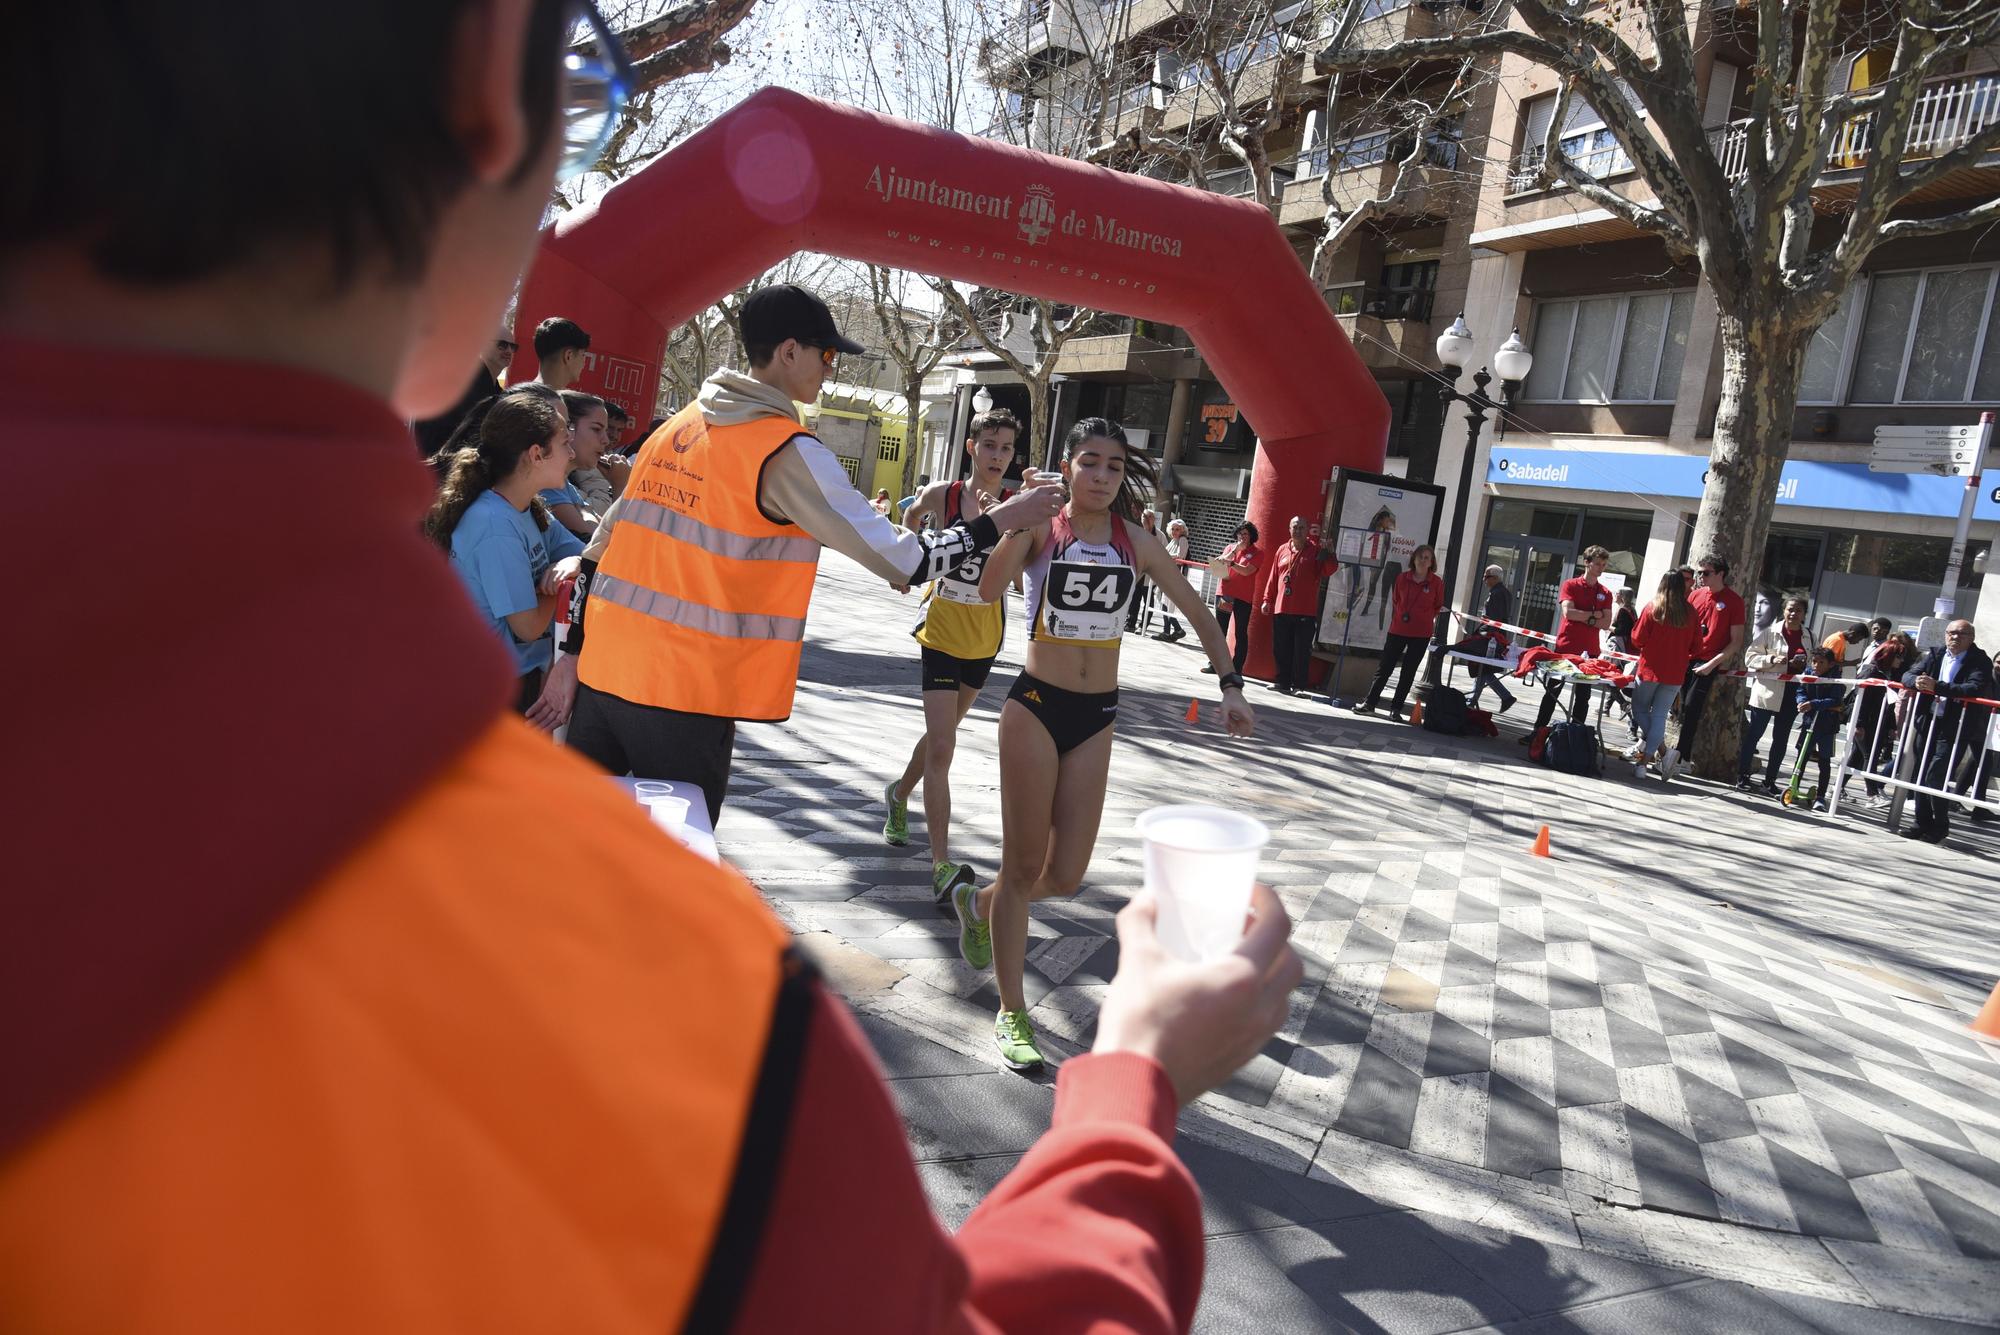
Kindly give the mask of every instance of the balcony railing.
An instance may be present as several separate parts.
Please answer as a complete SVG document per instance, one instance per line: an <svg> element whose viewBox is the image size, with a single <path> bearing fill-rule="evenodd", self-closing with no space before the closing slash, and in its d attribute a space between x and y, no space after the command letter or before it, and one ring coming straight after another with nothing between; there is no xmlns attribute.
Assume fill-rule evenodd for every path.
<svg viewBox="0 0 2000 1335"><path fill-rule="evenodd" d="M1333 313L1339 316L1369 316L1385 320L1410 321L1428 321L1431 317L1435 293L1432 289L1373 285L1361 281L1327 287L1323 293Z"/></svg>
<svg viewBox="0 0 2000 1335"><path fill-rule="evenodd" d="M1240 197L1252 197L1254 193L1254 178L1249 168L1241 167L1210 174L1207 178L1207 189L1214 193ZM1273 190L1280 191L1292 182L1293 174L1290 168L1273 164L1271 168Z"/></svg>
<svg viewBox="0 0 2000 1335"><path fill-rule="evenodd" d="M1410 140L1406 133L1386 130L1354 136L1335 144L1323 144L1306 150L1297 158L1296 172L1299 180L1325 175L1331 166L1340 171L1358 170L1390 161L1400 161L1409 152ZM1458 162L1459 143L1456 139L1433 135L1427 139L1422 161L1429 165L1455 170Z"/></svg>
<svg viewBox="0 0 2000 1335"><path fill-rule="evenodd" d="M1602 131L1578 137L1576 148L1568 147L1568 140L1563 147L1564 156L1593 178L1600 178L1630 169L1632 165L1623 148ZM1538 143L1527 148L1518 156L1508 176L1507 193L1514 194L1536 189L1539 185L1545 147Z"/></svg>
<svg viewBox="0 0 2000 1335"><path fill-rule="evenodd" d="M2000 74L1989 72L1975 75L1951 76L1934 82L1918 94L1904 151L1907 158L1939 156L2000 120ZM1851 118L1838 129L1827 159L1827 170L1853 169L1864 165L1873 147L1875 114L1871 110ZM1747 148L1751 122L1747 117L1710 131L1711 143L1727 179L1740 179L1747 173Z"/></svg>

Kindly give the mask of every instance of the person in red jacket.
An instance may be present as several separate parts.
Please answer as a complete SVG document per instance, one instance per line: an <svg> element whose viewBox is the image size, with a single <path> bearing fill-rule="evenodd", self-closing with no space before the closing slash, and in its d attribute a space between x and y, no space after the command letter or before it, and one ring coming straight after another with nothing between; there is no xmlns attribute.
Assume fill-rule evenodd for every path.
<svg viewBox="0 0 2000 1335"><path fill-rule="evenodd" d="M1259 545L1259 532L1254 524L1246 521L1235 530L1230 543L1218 559L1225 569L1216 601L1217 617L1227 635L1233 626L1232 659L1236 671L1240 676L1248 654L1251 610L1257 600L1258 573L1262 565L1263 553ZM1212 665L1203 665L1201 672L1213 674L1215 670Z"/></svg>
<svg viewBox="0 0 2000 1335"><path fill-rule="evenodd" d="M1170 1146L1177 1106L1227 1076L1276 1030L1299 972L1280 902L1262 889L1236 952L1199 966L1164 959L1144 895L1121 912L1119 967L1101 1007L1094 1052L1063 1063L1050 1130L952 1238L934 1222L888 1090L858 1028L742 878L666 839L606 777L508 714L510 662L417 522L432 492L405 428L454 402L529 253L560 162L580 171L611 134L630 66L596 13L548 0L359 0L249 23L250 5L55 9L0 57L15 117L15 185L0 202L0 377L21 437L87 437L56 493L20 515L31 550L64 551L70 593L49 602L34 656L13 656L12 692L50 701L10 724L0 957L0 1330L43 1332L404 1331L1186 1331L1200 1294L1203 1247L1199 1194ZM352 656L330 651L330 629L386 646L359 689ZM105 755L146 781L143 800L104 803ZM230 525L188 525L187 510L221 503ZM258 191L231 188L245 161L261 164ZM90 51L87 76L45 51ZM187 616L195 594L219 600L213 616ZM72 517L88 510L94 536L77 545Z"/></svg>
<svg viewBox="0 0 2000 1335"><path fill-rule="evenodd" d="M1560 621L1554 648L1558 654L1596 657L1601 651L1601 631L1612 623L1614 598L1611 589L1599 581L1610 560L1609 550L1595 544L1582 552L1583 574L1564 581L1559 592ZM1545 690L1533 731L1521 741L1528 743L1548 728L1559 702L1560 683L1552 682ZM1588 723L1591 686L1578 682L1573 688L1570 716L1573 722Z"/></svg>
<svg viewBox="0 0 2000 1335"><path fill-rule="evenodd" d="M1289 541L1279 549L1272 577L1266 589L1262 610L1272 618L1277 691L1290 695L1307 689L1321 582L1340 568L1330 549L1310 541L1307 520L1296 515L1289 523Z"/></svg>
<svg viewBox="0 0 2000 1335"><path fill-rule="evenodd" d="M1416 548L1411 555L1411 568L1397 576L1392 589L1391 621L1378 667L1365 699L1353 706L1355 713L1372 714L1393 669L1402 665L1389 712L1400 721L1417 664L1431 639L1435 620L1444 603L1445 594L1442 580L1435 574L1435 552L1427 543Z"/></svg>
<svg viewBox="0 0 2000 1335"><path fill-rule="evenodd" d="M1632 696L1632 717L1638 740L1625 754L1626 759L1640 765L1664 760L1664 738L1670 707L1690 670L1693 650L1702 633L1701 623L1689 603L1686 577L1677 570L1663 576L1656 597L1636 620L1629 639L1639 659ZM1671 768L1662 762L1661 778L1671 778Z"/></svg>

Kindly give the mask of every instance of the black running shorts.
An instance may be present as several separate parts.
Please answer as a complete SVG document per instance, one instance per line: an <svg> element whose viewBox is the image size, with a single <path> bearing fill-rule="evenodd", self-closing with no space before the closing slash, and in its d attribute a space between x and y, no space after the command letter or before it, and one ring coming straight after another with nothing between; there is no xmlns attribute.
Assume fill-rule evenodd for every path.
<svg viewBox="0 0 2000 1335"><path fill-rule="evenodd" d="M984 686L994 660L992 656L979 659L963 659L920 644L922 691L958 691L961 687L977 690Z"/></svg>

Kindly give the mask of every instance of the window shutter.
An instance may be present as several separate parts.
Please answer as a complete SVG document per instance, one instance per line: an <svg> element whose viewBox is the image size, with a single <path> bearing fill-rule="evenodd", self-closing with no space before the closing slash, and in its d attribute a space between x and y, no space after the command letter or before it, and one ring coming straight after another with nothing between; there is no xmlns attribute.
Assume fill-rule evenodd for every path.
<svg viewBox="0 0 2000 1335"><path fill-rule="evenodd" d="M1557 100L1553 94L1530 103L1526 110L1526 121L1522 145L1524 154L1538 149L1545 141Z"/></svg>

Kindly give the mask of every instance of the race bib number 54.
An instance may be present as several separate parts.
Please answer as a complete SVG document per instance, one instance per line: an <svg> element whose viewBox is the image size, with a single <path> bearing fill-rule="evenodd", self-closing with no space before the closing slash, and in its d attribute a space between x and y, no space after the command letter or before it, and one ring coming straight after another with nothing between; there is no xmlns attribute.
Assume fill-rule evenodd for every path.
<svg viewBox="0 0 2000 1335"><path fill-rule="evenodd" d="M1130 566L1059 562L1051 562L1046 593L1046 624L1049 634L1057 639L1110 640L1119 638L1122 632L1125 612L1136 584L1136 573Z"/></svg>

